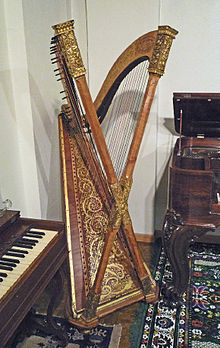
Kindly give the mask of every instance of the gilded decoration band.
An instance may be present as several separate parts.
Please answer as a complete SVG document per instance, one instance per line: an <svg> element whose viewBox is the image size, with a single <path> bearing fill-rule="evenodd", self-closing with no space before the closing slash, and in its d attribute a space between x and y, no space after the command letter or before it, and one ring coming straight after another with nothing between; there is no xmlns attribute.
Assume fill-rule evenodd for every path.
<svg viewBox="0 0 220 348"><path fill-rule="evenodd" d="M120 180L120 184L122 188L123 192L124 200L125 204L126 202L125 207L127 209L124 209L123 214L123 224L124 226L128 225L132 223L131 220L130 215L128 209L128 200L132 185L133 181L132 178L125 178L127 179L121 178Z"/></svg>
<svg viewBox="0 0 220 348"><path fill-rule="evenodd" d="M132 184L132 179L121 179L120 182L110 185L113 196L115 200L115 206L112 210L111 216L110 219L110 223L113 228L120 228L122 221L125 226L131 224L131 221L130 216L128 210L128 199Z"/></svg>
<svg viewBox="0 0 220 348"><path fill-rule="evenodd" d="M72 77L77 78L81 76L85 75L86 71L84 66L82 60L80 52L74 32L74 21L72 20L67 22L53 26L53 28L55 31L55 35L57 35L57 38L61 48L62 53L65 58L68 68L69 71Z"/></svg>
<svg viewBox="0 0 220 348"><path fill-rule="evenodd" d="M157 74L157 75L161 76L164 74L166 63L172 43L173 40L178 33L179 32L174 29L167 26L159 26L159 27L154 48L152 56L150 62L148 70L151 73Z"/></svg>

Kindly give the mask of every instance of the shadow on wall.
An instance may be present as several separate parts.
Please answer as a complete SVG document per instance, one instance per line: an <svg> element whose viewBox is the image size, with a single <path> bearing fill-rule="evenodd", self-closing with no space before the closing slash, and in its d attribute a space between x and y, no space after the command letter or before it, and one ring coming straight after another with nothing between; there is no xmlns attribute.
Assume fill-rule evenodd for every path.
<svg viewBox="0 0 220 348"><path fill-rule="evenodd" d="M52 127L53 130L51 138L51 143L52 147L51 149L49 179L48 178L49 183L48 188L48 201L47 214L47 218L56 220L63 221L63 204L61 176L60 161L59 137L58 134L58 120L57 116L61 111L55 110L56 117L53 122Z"/></svg>
<svg viewBox="0 0 220 348"><path fill-rule="evenodd" d="M157 189L156 188L155 197L155 220L154 218L155 231L161 231L162 229L164 219L168 205L169 185L169 165L170 157L163 172L163 173Z"/></svg>
<svg viewBox="0 0 220 348"><path fill-rule="evenodd" d="M163 228L163 223L167 208L168 208L169 190L169 164L172 154L172 149L173 151L172 147L170 150L170 154L168 154L168 157L167 162L162 175L159 183L155 193L155 222L154 220L155 227L155 231L159 230L159 231ZM179 134L175 131L173 118L164 118L164 121L163 125L169 132L172 136L178 136Z"/></svg>
<svg viewBox="0 0 220 348"><path fill-rule="evenodd" d="M33 115L34 138L35 146L39 188L40 195L41 213L42 218L58 220L62 220L61 201L60 170L60 157L59 148L58 125L58 121L57 116L59 112L57 111L60 107L60 102L55 100L55 105L52 105L53 114L49 114L44 102L44 100L37 85L31 75L29 73L29 80L31 95L31 100Z"/></svg>
<svg viewBox="0 0 220 348"><path fill-rule="evenodd" d="M179 136L179 135L175 130L174 119L172 118L164 118L164 121L163 126L174 136Z"/></svg>

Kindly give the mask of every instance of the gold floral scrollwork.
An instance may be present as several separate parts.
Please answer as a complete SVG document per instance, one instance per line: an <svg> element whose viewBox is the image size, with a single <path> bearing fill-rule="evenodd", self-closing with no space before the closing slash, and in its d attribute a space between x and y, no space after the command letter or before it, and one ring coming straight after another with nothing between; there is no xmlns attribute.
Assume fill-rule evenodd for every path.
<svg viewBox="0 0 220 348"><path fill-rule="evenodd" d="M152 56L150 62L148 70L151 73L157 74L157 75L161 76L164 74L166 63L172 43L173 39L174 39L178 32L174 29L168 26L159 26L154 48Z"/></svg>
<svg viewBox="0 0 220 348"><path fill-rule="evenodd" d="M54 31L55 29L55 34L57 35L58 41L60 45L62 53L65 58L66 62L68 66L68 69L72 77L77 78L81 76L85 75L86 71L84 66L82 60L80 52L74 32L74 21L72 20L64 23L53 26Z"/></svg>

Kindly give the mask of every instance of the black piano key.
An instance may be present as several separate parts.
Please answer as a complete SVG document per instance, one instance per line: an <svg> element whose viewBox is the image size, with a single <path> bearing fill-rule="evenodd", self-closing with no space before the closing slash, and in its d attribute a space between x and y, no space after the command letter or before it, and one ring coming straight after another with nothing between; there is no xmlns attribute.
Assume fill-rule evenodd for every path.
<svg viewBox="0 0 220 348"><path fill-rule="evenodd" d="M8 251L8 253L7 251L5 255L12 256L20 258L24 258L25 256L23 254L10 251Z"/></svg>
<svg viewBox="0 0 220 348"><path fill-rule="evenodd" d="M3 282L3 280L4 279L0 278L0 282Z"/></svg>
<svg viewBox="0 0 220 348"><path fill-rule="evenodd" d="M0 272L0 277L2 277L6 278L7 276L7 274L5 273Z"/></svg>
<svg viewBox="0 0 220 348"><path fill-rule="evenodd" d="M17 240L13 245L15 245L15 243L21 243L25 245L34 246L35 246L35 243L27 240L21 239Z"/></svg>
<svg viewBox="0 0 220 348"><path fill-rule="evenodd" d="M19 241L32 245L37 245L35 244L39 242L37 240L33 240L25 238L23 238Z"/></svg>
<svg viewBox="0 0 220 348"><path fill-rule="evenodd" d="M34 234L30 232L28 232L23 235L25 236L31 237L34 238L41 239L44 237L41 235Z"/></svg>
<svg viewBox="0 0 220 348"><path fill-rule="evenodd" d="M17 265L18 264L6 261L1 261L0 259L0 265L3 265L12 267L16 267Z"/></svg>
<svg viewBox="0 0 220 348"><path fill-rule="evenodd" d="M0 270L11 271L13 270L13 267L2 265L0 265Z"/></svg>
<svg viewBox="0 0 220 348"><path fill-rule="evenodd" d="M27 250L23 250L14 248L9 250L10 251L11 250L12 251L24 254L28 254L29 252Z"/></svg>
<svg viewBox="0 0 220 348"><path fill-rule="evenodd" d="M2 261L6 261L11 263L15 263L19 264L21 262L17 259L14 259L8 258L6 255L1 258Z"/></svg>
<svg viewBox="0 0 220 348"><path fill-rule="evenodd" d="M27 233L33 233L31 234L38 235L45 236L45 232L37 231L31 231L31 230Z"/></svg>
<svg viewBox="0 0 220 348"><path fill-rule="evenodd" d="M33 246L25 244L20 242L16 242L15 244L14 242L14 246L20 247L28 249L33 249Z"/></svg>

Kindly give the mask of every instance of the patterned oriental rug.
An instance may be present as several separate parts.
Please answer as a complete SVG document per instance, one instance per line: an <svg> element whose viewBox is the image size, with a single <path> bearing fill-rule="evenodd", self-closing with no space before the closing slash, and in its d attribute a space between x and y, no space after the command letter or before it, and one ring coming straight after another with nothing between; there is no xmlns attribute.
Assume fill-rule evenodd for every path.
<svg viewBox="0 0 220 348"><path fill-rule="evenodd" d="M220 253L219 246L197 243L190 248L189 255L192 259L191 266L191 276L187 292L183 295L182 304L179 308L170 308L164 305L161 299L158 304L152 305L141 304L137 314L137 320L131 328L131 348L181 348L185 347L192 348L220 348ZM162 249L156 267L155 278L159 284L165 283L171 279L171 275L170 266Z"/></svg>
<svg viewBox="0 0 220 348"><path fill-rule="evenodd" d="M65 320L65 319L54 317L56 324L64 329L67 335L68 339L68 343L64 348L117 348L119 344L121 335L121 325L110 326L106 326L100 325L95 328L86 331L76 327ZM34 334L29 337L25 337L23 341L19 343L15 343L11 348L61 348L60 344L56 337L51 335L48 335L37 329ZM46 317L39 315L35 315L42 321L46 321Z"/></svg>

